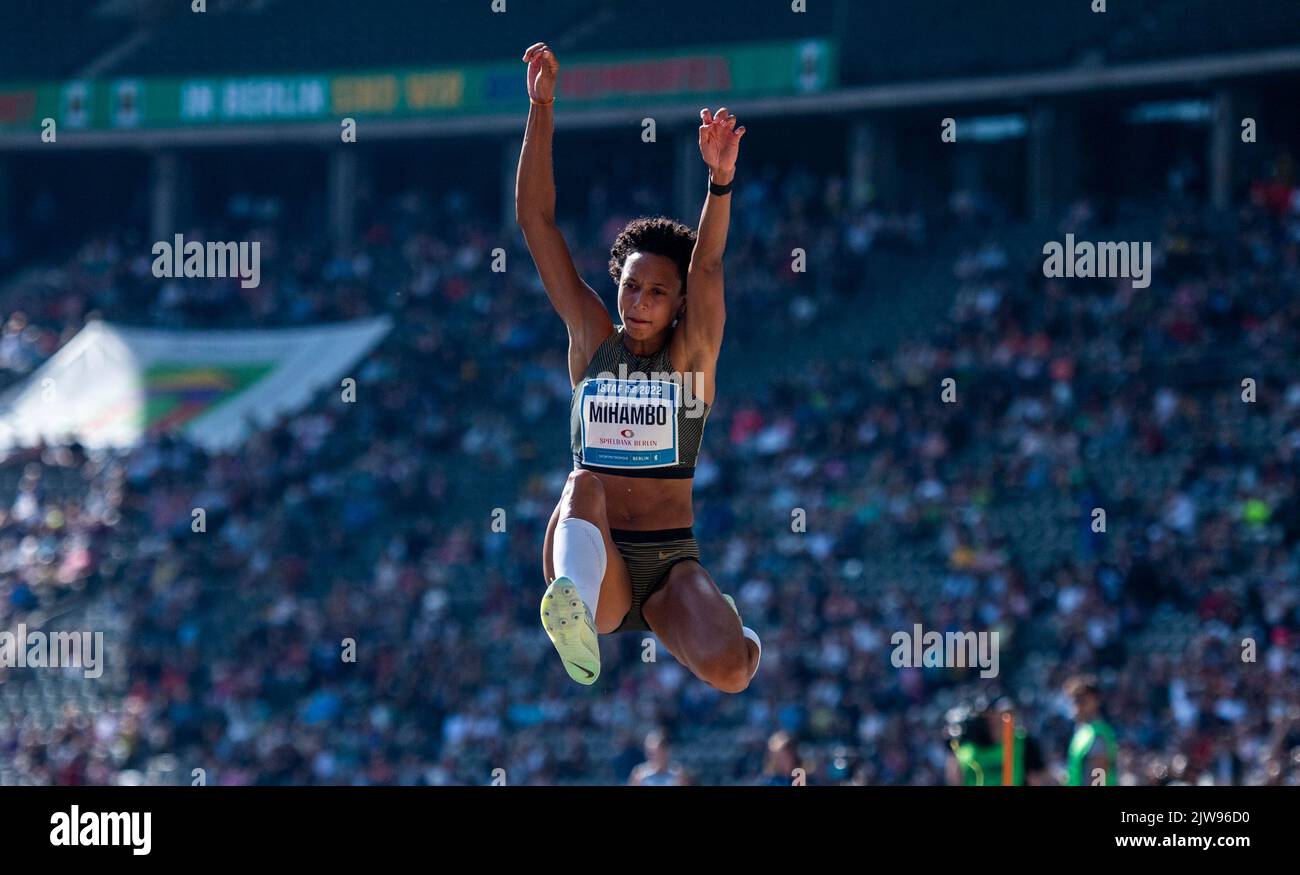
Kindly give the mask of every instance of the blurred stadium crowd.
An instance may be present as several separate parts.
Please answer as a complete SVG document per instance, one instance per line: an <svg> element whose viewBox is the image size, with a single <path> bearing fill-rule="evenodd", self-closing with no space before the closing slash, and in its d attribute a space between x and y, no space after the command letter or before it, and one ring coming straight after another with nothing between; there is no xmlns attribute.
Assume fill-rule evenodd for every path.
<svg viewBox="0 0 1300 875"><path fill-rule="evenodd" d="M659 728L685 778L698 783L788 783L792 763L807 769L808 783L942 784L949 750L943 715L953 705L1010 695L1059 778L1072 725L1062 683L1078 671L1096 672L1121 746L1122 783L1300 784L1300 507L1296 485L1300 432L1300 190L1270 180L1227 217L1175 200L1112 217L1085 200L1051 227L990 226L985 220L848 211L840 182L797 169L740 180L727 261L729 348L773 362L765 372L723 363L696 483L696 528L708 570L765 641L762 668L747 692L728 697L695 680L668 656L646 664L639 635L602 637L606 672L590 690L569 682L537 622L542 534L568 468L566 341L517 234L505 239L463 197L413 193L375 205L356 251L331 254L321 237L297 238L241 197L186 238L263 240L263 285L248 290L228 280L155 281L146 240L127 232L87 240L72 260L7 288L0 364L7 384L27 375L92 317L172 327L295 325L392 312L397 328L359 370L356 404L331 393L225 456L159 434L128 454L42 448L13 454L0 470L14 500L0 511L0 628L72 604L97 604L125 622L109 651L126 669L92 698L32 709L31 673L0 669L0 783L186 782L197 767L215 784L486 784L503 767L511 784L622 783L644 757L641 738ZM856 271L881 247L922 264L925 240L949 243L943 283L887 290L902 311L924 297L951 303L926 332L893 339L872 333ZM1039 250L1069 230L1086 239L1153 239L1158 260L1151 288L1133 291L1125 280L1045 280ZM622 195L562 189L562 202L600 205L563 226L581 273L607 298L607 246L626 219L666 209L649 185ZM982 681L975 670L893 668L890 635L918 623L935 630L999 630L1002 675ZM855 355L834 355L817 344L818 327L836 322L862 337ZM500 244L510 255L505 275L487 270L488 252ZM811 273L793 274L784 254L806 247ZM208 532L190 532L192 507L207 509ZM795 739L791 749L767 755L775 732ZM956 379L957 403L939 400L943 378ZM790 531L794 507L807 510L807 533ZM507 533L491 531L494 507L507 510ZM1258 401L1241 401L1244 378L1258 381ZM1145 236L1111 237L1113 218ZM345 638L356 640L356 663L339 659ZM1096 507L1108 513L1105 533L1090 530ZM1257 661L1242 661L1244 638L1257 642Z"/></svg>

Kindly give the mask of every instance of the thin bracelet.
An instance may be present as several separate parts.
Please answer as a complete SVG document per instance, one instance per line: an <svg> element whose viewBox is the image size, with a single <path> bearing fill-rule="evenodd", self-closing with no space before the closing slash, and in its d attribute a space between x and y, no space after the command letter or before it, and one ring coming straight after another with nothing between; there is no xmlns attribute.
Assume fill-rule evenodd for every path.
<svg viewBox="0 0 1300 875"><path fill-rule="evenodd" d="M550 105L554 103L555 99L553 96L550 100L544 101L538 101L534 99L530 95L530 102L534 105L544 106L545 105Z"/></svg>

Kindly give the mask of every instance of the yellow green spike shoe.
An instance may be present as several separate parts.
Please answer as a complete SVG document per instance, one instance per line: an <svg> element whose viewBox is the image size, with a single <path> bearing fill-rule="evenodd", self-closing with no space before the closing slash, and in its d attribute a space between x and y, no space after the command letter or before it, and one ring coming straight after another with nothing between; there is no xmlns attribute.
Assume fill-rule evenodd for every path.
<svg viewBox="0 0 1300 875"><path fill-rule="evenodd" d="M560 656L570 677L584 685L592 685L600 674L600 657L597 633L591 612L580 598L573 582L568 577L558 577L549 585L541 601L540 613L543 626Z"/></svg>

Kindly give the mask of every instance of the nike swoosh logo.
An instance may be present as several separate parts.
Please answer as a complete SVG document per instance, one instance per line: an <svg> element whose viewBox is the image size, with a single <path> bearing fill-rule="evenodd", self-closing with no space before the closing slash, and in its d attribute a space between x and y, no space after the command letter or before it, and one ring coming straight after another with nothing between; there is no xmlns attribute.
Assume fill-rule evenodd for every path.
<svg viewBox="0 0 1300 875"><path fill-rule="evenodd" d="M575 666L585 673L588 678L594 678L594 673L582 666L572 661L569 661L570 664Z"/></svg>
<svg viewBox="0 0 1300 875"><path fill-rule="evenodd" d="M659 560L664 560L675 556L682 555L683 551L676 551L668 553L665 553L661 550L658 555Z"/></svg>

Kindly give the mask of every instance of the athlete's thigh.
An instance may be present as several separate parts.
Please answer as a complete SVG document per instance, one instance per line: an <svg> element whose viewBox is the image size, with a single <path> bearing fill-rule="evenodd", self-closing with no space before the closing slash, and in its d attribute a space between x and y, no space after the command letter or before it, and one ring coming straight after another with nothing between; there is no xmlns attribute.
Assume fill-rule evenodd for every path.
<svg viewBox="0 0 1300 875"><path fill-rule="evenodd" d="M622 556L612 539L607 522L602 519L595 523L600 530L605 547L607 562L597 609L596 623L598 632L605 633L617 628L631 607L632 592L629 574ZM554 510L549 522L544 540L543 557L544 576L548 584L555 579L553 552L554 532L565 503L562 497Z"/></svg>
<svg viewBox="0 0 1300 875"><path fill-rule="evenodd" d="M665 585L648 597L642 607L642 613L651 629L677 659L693 671L702 663L715 657L720 649L734 644L733 638L743 638L740 621L708 573L698 561L692 559L676 563L670 570Z"/></svg>

